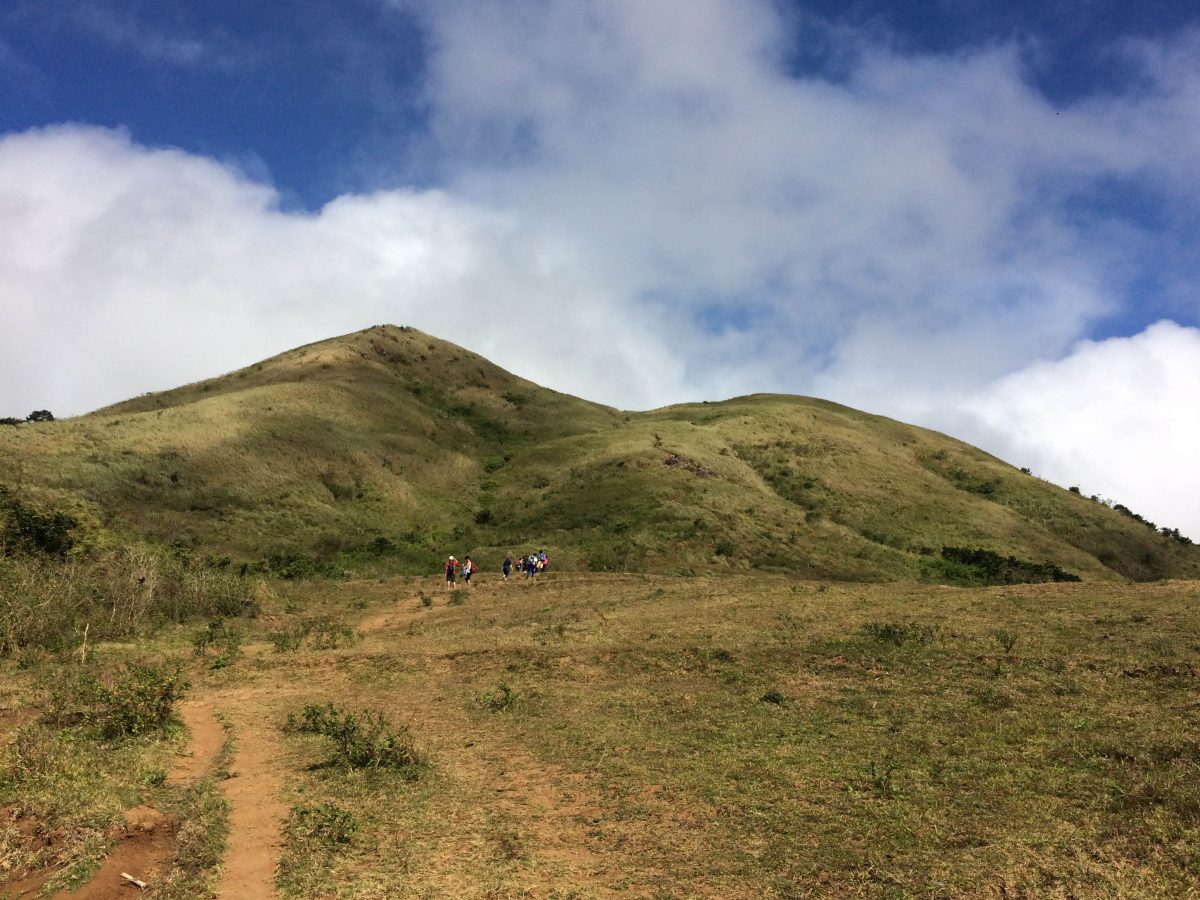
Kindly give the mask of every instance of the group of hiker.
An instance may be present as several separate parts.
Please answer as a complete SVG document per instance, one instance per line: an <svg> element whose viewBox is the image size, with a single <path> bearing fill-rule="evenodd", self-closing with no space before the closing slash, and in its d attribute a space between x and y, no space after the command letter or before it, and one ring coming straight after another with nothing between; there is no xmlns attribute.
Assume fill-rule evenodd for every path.
<svg viewBox="0 0 1200 900"><path fill-rule="evenodd" d="M514 570L523 573L525 578L533 579L540 573L547 571L550 562L544 550L534 553L529 553L520 557L515 563L511 554L507 554L502 565L502 580L507 581ZM446 559L444 567L447 586L451 590L456 589L459 576L464 586L469 586L471 578L478 568L468 555L460 562L452 555Z"/></svg>

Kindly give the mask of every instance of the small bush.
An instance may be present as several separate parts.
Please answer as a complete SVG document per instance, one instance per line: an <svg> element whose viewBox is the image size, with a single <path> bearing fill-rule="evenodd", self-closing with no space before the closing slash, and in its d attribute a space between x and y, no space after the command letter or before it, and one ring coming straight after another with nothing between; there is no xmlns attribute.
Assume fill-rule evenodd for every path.
<svg viewBox="0 0 1200 900"><path fill-rule="evenodd" d="M413 774L423 762L405 728L392 726L379 711L366 711L358 713L342 712L331 703L324 706L314 705L306 706L299 717L289 714L285 730L323 735L333 741L335 754L333 764L355 769L377 769L386 768L411 770Z"/></svg>
<svg viewBox="0 0 1200 900"><path fill-rule="evenodd" d="M777 705L781 705L785 703L785 696L778 690L774 688L768 690L759 698L761 702Z"/></svg>
<svg viewBox="0 0 1200 900"><path fill-rule="evenodd" d="M360 635L352 628L331 618L321 617L306 624L311 647L315 650L325 650L342 649L352 646L360 639Z"/></svg>
<svg viewBox="0 0 1200 900"><path fill-rule="evenodd" d="M736 549L733 543L728 540L722 540L717 542L714 548L714 555L721 556L730 557L734 555Z"/></svg>
<svg viewBox="0 0 1200 900"><path fill-rule="evenodd" d="M992 632L994 638L1006 654L1011 654L1018 640L1018 635L1007 630L999 629Z"/></svg>
<svg viewBox="0 0 1200 900"><path fill-rule="evenodd" d="M294 652L299 649L307 633L307 629L302 626L291 629L285 629L269 632L267 636L276 653Z"/></svg>
<svg viewBox="0 0 1200 900"><path fill-rule="evenodd" d="M242 635L239 629L229 626L224 618L212 621L193 636L193 645L196 656L204 656L211 649L216 650L216 655L209 668L218 669L227 666L240 654Z"/></svg>
<svg viewBox="0 0 1200 900"><path fill-rule="evenodd" d="M305 645L314 650L329 650L349 648L362 638L356 631L343 623L329 617L319 617L299 623L296 627L269 632L268 637L277 653L293 652Z"/></svg>
<svg viewBox="0 0 1200 900"><path fill-rule="evenodd" d="M940 560L932 559L921 560L922 577L928 581L936 581L967 586L1054 582L1080 582L1080 577L1064 570L1052 563L1035 563L1010 556L1006 557L992 551L980 548L942 547Z"/></svg>
<svg viewBox="0 0 1200 900"><path fill-rule="evenodd" d="M873 642L900 647L907 644L920 645L933 644L939 628L934 625L921 625L917 623L887 623L869 622L860 627L862 634Z"/></svg>
<svg viewBox="0 0 1200 900"><path fill-rule="evenodd" d="M75 545L74 531L79 524L76 518L60 511L39 509L22 501L5 485L0 485L0 555L7 556L20 552L60 557L65 556Z"/></svg>
<svg viewBox="0 0 1200 900"><path fill-rule="evenodd" d="M496 693L487 693L479 696L478 701L484 708L492 712L500 712L508 710L516 701L517 695L507 683L500 683Z"/></svg>
<svg viewBox="0 0 1200 900"><path fill-rule="evenodd" d="M110 685L96 682L96 708L92 717L106 737L131 736L162 728L174 720L174 705L184 694L188 686L180 665L170 671L147 665L128 663Z"/></svg>

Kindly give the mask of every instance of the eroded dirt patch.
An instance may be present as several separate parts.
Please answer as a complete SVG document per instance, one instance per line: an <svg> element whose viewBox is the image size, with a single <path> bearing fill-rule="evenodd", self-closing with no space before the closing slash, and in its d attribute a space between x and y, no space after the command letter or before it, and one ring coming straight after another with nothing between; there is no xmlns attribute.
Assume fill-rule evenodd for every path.
<svg viewBox="0 0 1200 900"><path fill-rule="evenodd" d="M173 844L174 822L152 807L140 806L126 811L124 831L113 849L103 861L95 876L85 885L73 892L62 890L54 895L55 900L107 900L126 897L137 892L137 887L122 875L126 874L152 885L167 871Z"/></svg>

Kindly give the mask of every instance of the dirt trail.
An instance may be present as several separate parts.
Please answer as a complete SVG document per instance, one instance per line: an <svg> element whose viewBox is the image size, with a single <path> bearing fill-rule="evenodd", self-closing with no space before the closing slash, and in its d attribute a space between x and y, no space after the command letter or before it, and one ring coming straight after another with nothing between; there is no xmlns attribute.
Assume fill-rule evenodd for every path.
<svg viewBox="0 0 1200 900"><path fill-rule="evenodd" d="M185 784L195 781L209 772L225 741L225 730L216 717L216 712L210 699L198 700L194 699L180 703L180 714L190 736L188 750L176 758L169 777L170 783Z"/></svg>
<svg viewBox="0 0 1200 900"><path fill-rule="evenodd" d="M123 835L91 880L74 892L60 891L54 895L55 900L107 900L125 897L137 893L138 889L121 874L126 873L152 885L169 866L173 840L174 823L152 807L141 806L126 811L124 815L126 824Z"/></svg>
<svg viewBox="0 0 1200 900"><path fill-rule="evenodd" d="M74 892L59 891L55 896L56 900L108 900L127 896L138 889L122 875L127 874L152 885L168 869L173 845L175 823L153 807L139 806L124 812L125 825L116 844L89 882ZM176 758L167 779L174 784L187 784L200 778L209 772L225 740L224 729L216 718L212 702L204 700L190 700L180 704L180 714L189 734L188 750Z"/></svg>
<svg viewBox="0 0 1200 900"><path fill-rule="evenodd" d="M279 798L283 783L279 744L274 735L274 725L264 719L259 705L264 689L243 689L213 696L211 702L225 712L234 728L236 739L230 778L221 785L230 805L229 834L228 847L218 888L218 896L246 900L275 897L275 870L283 840L282 824L288 808Z"/></svg>

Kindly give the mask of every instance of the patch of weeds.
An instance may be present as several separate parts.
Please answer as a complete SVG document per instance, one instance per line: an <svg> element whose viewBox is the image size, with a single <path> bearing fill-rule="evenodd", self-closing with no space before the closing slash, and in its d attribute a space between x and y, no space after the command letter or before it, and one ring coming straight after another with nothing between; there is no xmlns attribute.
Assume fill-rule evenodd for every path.
<svg viewBox="0 0 1200 900"><path fill-rule="evenodd" d="M977 703L989 709L998 711L1013 708L1016 704L1018 699L1011 691L998 687L990 686L978 691L976 695Z"/></svg>
<svg viewBox="0 0 1200 900"><path fill-rule="evenodd" d="M899 796L899 785L896 777L899 767L891 761L879 762L872 760L862 769L862 776L865 787L881 799L891 799Z"/></svg>
<svg viewBox="0 0 1200 900"><path fill-rule="evenodd" d="M500 683L495 693L489 692L481 695L477 698L480 705L491 712L502 712L511 708L517 699L517 695L508 683Z"/></svg>
<svg viewBox="0 0 1200 900"><path fill-rule="evenodd" d="M770 688L758 698L762 702L777 705L783 705L786 701L785 697L778 689Z"/></svg>
<svg viewBox="0 0 1200 900"><path fill-rule="evenodd" d="M305 707L299 716L289 713L285 727L288 731L323 735L333 742L334 756L330 764L353 769L395 769L415 778L424 764L424 759L416 750L406 728L392 725L379 711L368 710L357 713L339 711L333 703L324 706L313 704Z"/></svg>
<svg viewBox="0 0 1200 900"><path fill-rule="evenodd" d="M268 637L277 653L294 652L305 646L313 650L332 650L349 648L361 639L361 635L347 625L329 617L320 617L300 623L293 628L269 632Z"/></svg>
<svg viewBox="0 0 1200 900"><path fill-rule="evenodd" d="M870 622L863 625L860 630L863 636L875 643L901 647L907 645L927 646L935 641L939 630L937 625L923 625L916 623Z"/></svg>
<svg viewBox="0 0 1200 900"><path fill-rule="evenodd" d="M432 607L433 603L433 598L422 591L419 595L421 606L427 609Z"/></svg>
<svg viewBox="0 0 1200 900"><path fill-rule="evenodd" d="M293 629L286 629L269 632L267 636L273 646L275 653L281 653L298 651L308 631L301 626Z"/></svg>
<svg viewBox="0 0 1200 900"><path fill-rule="evenodd" d="M526 854L521 837L515 830L500 830L494 835L499 857L506 861L514 861L525 858Z"/></svg>
<svg viewBox="0 0 1200 900"><path fill-rule="evenodd" d="M468 592L464 589L451 592L451 595L447 602L447 606L458 606L464 603Z"/></svg>
<svg viewBox="0 0 1200 900"><path fill-rule="evenodd" d="M233 662L241 652L242 635L240 629L230 626L225 619L215 619L194 635L192 640L194 651L197 656L206 656L210 650L214 650L216 655L209 665L210 669L219 669L227 666Z"/></svg>
<svg viewBox="0 0 1200 900"><path fill-rule="evenodd" d="M1057 696L1080 696L1083 692L1082 686L1077 680L1069 678L1053 684L1051 690Z"/></svg>
<svg viewBox="0 0 1200 900"><path fill-rule="evenodd" d="M290 836L306 842L314 842L326 849L332 850L351 843L354 834L358 828L358 823L351 812L329 803L323 803L313 806L294 806L287 828Z"/></svg>
<svg viewBox="0 0 1200 900"><path fill-rule="evenodd" d="M322 617L307 623L309 643L313 650L330 650L347 648L354 645L361 637L355 630L344 624L330 618Z"/></svg>
<svg viewBox="0 0 1200 900"><path fill-rule="evenodd" d="M204 778L185 789L182 797L172 811L181 823L175 833L175 847L172 868L164 880L154 886L154 896L174 900L189 900L196 897L214 896L219 867L225 855L229 829L229 803L212 778Z"/></svg>
<svg viewBox="0 0 1200 900"><path fill-rule="evenodd" d="M1018 640L1018 634L1004 629L997 629L992 632L993 637L1006 655L1010 655Z"/></svg>

